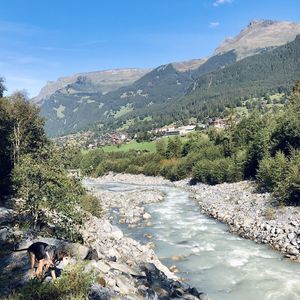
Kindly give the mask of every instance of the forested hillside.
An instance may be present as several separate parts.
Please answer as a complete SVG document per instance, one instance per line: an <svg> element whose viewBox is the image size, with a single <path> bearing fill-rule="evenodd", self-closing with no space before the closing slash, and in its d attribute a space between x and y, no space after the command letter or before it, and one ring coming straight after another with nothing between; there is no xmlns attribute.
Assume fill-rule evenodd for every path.
<svg viewBox="0 0 300 300"><path fill-rule="evenodd" d="M45 100L41 101L41 114L46 120L45 128L48 135L57 136L90 128L94 130L108 131L122 129L133 133L147 130L177 121L188 124L190 117L195 117L201 122L206 117L221 116L227 106L233 107L245 98L280 92L288 92L295 81L299 76L299 39L287 45L277 47L292 39L298 32L298 23L268 21L263 20L252 22L233 39L227 40L216 50L215 54L201 61L198 68L183 68L180 72L177 67L180 63L169 64L163 65L145 74L136 81L120 88L103 92L102 85L111 84L97 77L78 76L69 83L49 94ZM118 84L122 84L122 78L117 75ZM260 40L258 36L265 37Z"/></svg>
<svg viewBox="0 0 300 300"><path fill-rule="evenodd" d="M162 105L149 107L145 109L137 111L126 116L126 118L135 117L139 116L140 119L151 116L152 121L146 124L140 124L140 128L149 129L152 127L159 127L172 121L180 121L184 122L191 117L195 117L200 121L207 117L221 116L226 107L235 107L244 99L280 92L289 92L296 81L300 76L300 35L294 41L285 45L264 53L249 57L228 66L207 74L200 76L190 87L186 95L170 105ZM139 129L135 125L135 130Z"/></svg>
<svg viewBox="0 0 300 300"><path fill-rule="evenodd" d="M200 182L213 185L224 182L234 182L246 179L256 179L260 190L264 191L273 192L280 203L290 205L300 205L300 117L300 81L298 81L286 107L280 112L270 112L263 114L259 111L255 111L247 117L245 117L237 123L232 123L230 127L222 130L212 129L193 133L183 140L178 137L157 139L155 154L146 151L110 152L105 152L101 149L93 150L82 155L80 166L86 175L98 177L110 171L118 173L130 173L137 174L141 173L154 176L160 175L174 181L192 177L191 183Z"/></svg>

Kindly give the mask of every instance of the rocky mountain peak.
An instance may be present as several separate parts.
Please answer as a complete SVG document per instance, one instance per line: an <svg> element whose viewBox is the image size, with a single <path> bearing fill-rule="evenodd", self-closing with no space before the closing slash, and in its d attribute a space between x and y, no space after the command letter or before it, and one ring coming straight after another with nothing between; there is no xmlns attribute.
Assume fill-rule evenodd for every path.
<svg viewBox="0 0 300 300"><path fill-rule="evenodd" d="M279 21L270 20L262 19L257 20L255 19L256 20L251 20L248 25L247 28L252 28L256 26L267 26L272 25L279 22Z"/></svg>
<svg viewBox="0 0 300 300"><path fill-rule="evenodd" d="M242 30L237 36L225 39L215 51L215 54L219 54L227 52L234 49L237 54L237 59L239 60L243 58L260 52L265 49L279 46L287 43L295 39L295 38L300 32L300 24L292 22L284 21L279 21L267 20L261 19L263 20L251 20L247 27Z"/></svg>
<svg viewBox="0 0 300 300"><path fill-rule="evenodd" d="M32 99L34 102L38 103L48 99L52 95L57 91L66 87L71 84L75 83L80 84L87 82L95 86L98 91L104 94L130 84L137 80L143 76L150 71L150 69L128 68L122 69L116 69L100 71L88 72L75 74L70 76L58 78L56 81L51 81L47 82L47 85L42 88L38 96Z"/></svg>

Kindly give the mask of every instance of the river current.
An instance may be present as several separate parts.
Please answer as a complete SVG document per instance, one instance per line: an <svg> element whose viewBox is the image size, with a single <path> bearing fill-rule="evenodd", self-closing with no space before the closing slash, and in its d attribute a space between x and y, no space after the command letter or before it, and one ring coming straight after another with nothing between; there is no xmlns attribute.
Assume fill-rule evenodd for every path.
<svg viewBox="0 0 300 300"><path fill-rule="evenodd" d="M163 186L140 186L124 183L110 183L100 184L90 181L86 181L87 185L99 189L119 192L144 188L158 189L164 192L166 197L164 202L146 205L146 211L152 215L151 222L153 227L144 227L142 223L139 227L130 229L126 226L121 226L125 234L143 243L149 242L145 234L153 236L151 240L156 244L155 252L164 264L168 266L176 265L179 270L178 276L186 279L189 284L206 293L214 300L295 300L300 299L300 264L284 259L282 255L265 245L260 245L248 240L239 237L229 232L227 226L201 213L198 205L189 197L189 193L179 188ZM183 256L183 260L177 261L171 260L172 256Z"/></svg>

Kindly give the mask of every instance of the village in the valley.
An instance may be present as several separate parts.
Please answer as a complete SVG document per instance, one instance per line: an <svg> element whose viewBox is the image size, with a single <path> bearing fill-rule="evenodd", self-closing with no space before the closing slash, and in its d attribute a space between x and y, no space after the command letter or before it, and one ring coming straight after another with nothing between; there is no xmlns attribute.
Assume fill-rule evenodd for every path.
<svg viewBox="0 0 300 300"><path fill-rule="evenodd" d="M73 145L79 146L86 149L92 149L103 146L108 145L118 145L129 142L137 138L137 134L130 136L126 131L119 132L107 133L96 135L95 132L89 130L87 131L83 131L51 139L55 142L55 144L62 146ZM207 128L225 129L227 126L227 122L225 119L218 118L214 119L208 119L207 124L192 124L184 126L177 126L173 124L168 126L151 130L149 133L151 136L151 140L155 140L162 137L181 136L185 136L189 133L198 130L209 129Z"/></svg>

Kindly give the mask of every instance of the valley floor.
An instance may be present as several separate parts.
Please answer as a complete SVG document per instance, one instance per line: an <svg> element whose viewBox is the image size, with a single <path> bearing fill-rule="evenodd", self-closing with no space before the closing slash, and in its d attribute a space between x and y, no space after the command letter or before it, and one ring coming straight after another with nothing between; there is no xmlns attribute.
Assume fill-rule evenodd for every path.
<svg viewBox="0 0 300 300"><path fill-rule="evenodd" d="M213 186L209 186L204 184L189 185L189 180L184 180L176 182L171 182L161 177L150 177L142 175L120 174L110 174L95 180L100 183L109 182L120 182L147 185L171 185L183 188L190 192L190 196L198 203L201 211L206 214L228 225L231 231L245 238L250 239L258 243L262 243L269 244L272 248L280 251L287 257L294 260L299 260L300 254L299 250L300 246L300 208L296 207L278 206L275 200L267 193L257 193L253 182L246 181L234 183L226 183ZM129 224L134 223L132 220L126 221L126 213L122 221Z"/></svg>

